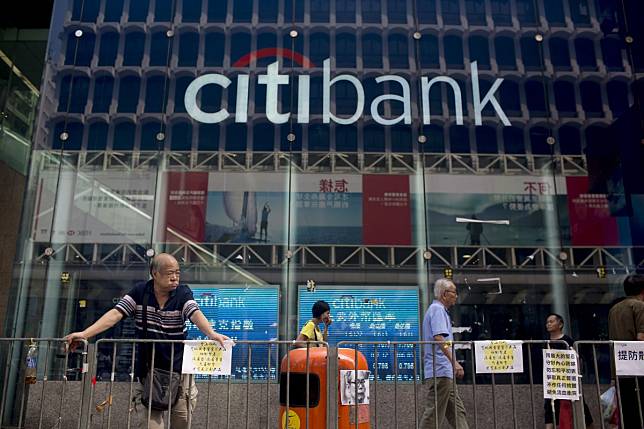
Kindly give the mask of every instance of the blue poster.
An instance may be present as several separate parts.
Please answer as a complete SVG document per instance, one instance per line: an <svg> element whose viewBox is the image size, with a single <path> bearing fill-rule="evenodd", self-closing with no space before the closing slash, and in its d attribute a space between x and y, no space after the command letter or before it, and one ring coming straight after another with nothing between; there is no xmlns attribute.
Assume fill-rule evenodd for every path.
<svg viewBox="0 0 644 429"><path fill-rule="evenodd" d="M314 303L318 300L324 300L330 305L333 322L329 329L329 342L333 347L340 341L416 341L420 340L419 315L419 300L417 288L392 287L388 288L332 287L318 286L314 292L307 291L306 286L299 286L299 302L298 323L299 329L312 317L311 310ZM397 347L397 373L394 363L394 346L382 344L378 346L378 365L377 372L378 380L394 380L397 374L398 380L414 380L414 351L412 345L402 345ZM372 377L376 376L375 359L375 347L371 345L357 347L366 357ZM420 368L416 366L416 375L420 378ZM416 362L420 357L420 350L417 350Z"/></svg>
<svg viewBox="0 0 644 429"><path fill-rule="evenodd" d="M201 286L192 288L194 297L201 310L217 332L224 334L237 341L244 340L272 340L278 338L279 293L277 287L228 287L224 286L210 287ZM268 345L252 345L250 372L251 379L265 379L269 373L271 378L276 377L277 355L277 347L273 346L270 351L270 371L268 367ZM232 377L236 379L247 379L249 372L249 347L245 344L239 344L233 348ZM192 323L188 323L188 339L205 339L201 332Z"/></svg>

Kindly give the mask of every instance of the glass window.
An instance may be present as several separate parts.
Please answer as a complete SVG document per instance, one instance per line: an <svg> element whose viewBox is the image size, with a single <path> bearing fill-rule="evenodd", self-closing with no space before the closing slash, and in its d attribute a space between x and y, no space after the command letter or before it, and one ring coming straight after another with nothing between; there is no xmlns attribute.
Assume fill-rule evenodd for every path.
<svg viewBox="0 0 644 429"><path fill-rule="evenodd" d="M119 42L119 37L118 33L114 32L106 32L101 35L100 41L100 45L98 62L98 66L114 66L118 50Z"/></svg>
<svg viewBox="0 0 644 429"><path fill-rule="evenodd" d="M413 152L412 138L411 129L409 125L398 125L391 127L391 152L406 153Z"/></svg>
<svg viewBox="0 0 644 429"><path fill-rule="evenodd" d="M93 122L89 127L87 142L87 151L96 150L100 151L106 149L107 147L108 130L109 128L107 123L101 122Z"/></svg>
<svg viewBox="0 0 644 429"><path fill-rule="evenodd" d="M111 0L106 2L105 3L104 22L120 22L123 12L123 4L124 0Z"/></svg>
<svg viewBox="0 0 644 429"><path fill-rule="evenodd" d="M362 0L361 2L362 18L363 22L370 23L381 23L381 0ZM435 1L431 0L429 1Z"/></svg>
<svg viewBox="0 0 644 429"><path fill-rule="evenodd" d="M565 26L565 17L563 7L563 2L560 0L544 0L544 6L546 18L550 26Z"/></svg>
<svg viewBox="0 0 644 429"><path fill-rule="evenodd" d="M580 91L582 103L582 107L585 112L587 117L603 117L603 107L600 86L597 82L585 81L580 84Z"/></svg>
<svg viewBox="0 0 644 429"><path fill-rule="evenodd" d="M205 34L205 40L204 63L205 67L219 67L223 66L223 62L225 45L225 39L223 33L215 32Z"/></svg>
<svg viewBox="0 0 644 429"><path fill-rule="evenodd" d="M140 79L136 76L127 76L120 79L117 113L136 113L139 99L140 85Z"/></svg>
<svg viewBox="0 0 644 429"><path fill-rule="evenodd" d="M233 18L234 22L251 22L252 16L253 4L253 0L236 0L232 2L233 8ZM227 3L227 2L220 0L223 3Z"/></svg>
<svg viewBox="0 0 644 429"><path fill-rule="evenodd" d="M123 58L123 66L141 66L144 51L145 41L145 34L142 32L130 32L125 37L125 42Z"/></svg>
<svg viewBox="0 0 644 429"><path fill-rule="evenodd" d="M275 129L274 125L267 123L263 123L254 125L253 134L253 150L256 151L270 152L274 151L274 146L275 140L274 135Z"/></svg>
<svg viewBox="0 0 644 429"><path fill-rule="evenodd" d="M420 59L421 67L426 68L440 68L439 57L439 53L438 38L431 34L423 34L422 38L421 38L419 43Z"/></svg>
<svg viewBox="0 0 644 429"><path fill-rule="evenodd" d="M497 64L500 70L516 70L516 56L515 51L514 40L510 37L503 36L495 37L495 48L496 58Z"/></svg>
<svg viewBox="0 0 644 429"><path fill-rule="evenodd" d="M525 83L526 98L527 106L531 117L543 117L547 115L547 109L545 95L545 88L541 81L533 80Z"/></svg>
<svg viewBox="0 0 644 429"><path fill-rule="evenodd" d="M141 132L140 151L156 151L162 148L163 144L163 141L158 141L156 137L158 133L163 131L163 127L161 123L156 121L144 123Z"/></svg>
<svg viewBox="0 0 644 429"><path fill-rule="evenodd" d="M100 0L74 0L72 14L72 21L92 22L96 22L99 10L100 4Z"/></svg>
<svg viewBox="0 0 644 429"><path fill-rule="evenodd" d="M525 25L536 25L537 21L535 9L535 5L534 0L516 0L517 14L518 19L520 24Z"/></svg>
<svg viewBox="0 0 644 429"><path fill-rule="evenodd" d="M550 52L550 56L553 67L558 70L571 70L570 52L569 50L568 41L565 39L556 37L549 40L549 44Z"/></svg>
<svg viewBox="0 0 644 429"><path fill-rule="evenodd" d="M382 44L381 37L376 34L367 34L363 36L362 45L363 53L362 57L364 68L382 68Z"/></svg>
<svg viewBox="0 0 644 429"><path fill-rule="evenodd" d="M272 33L263 33L258 36L257 41L257 47L260 52L264 49L274 48L277 46L276 35ZM257 62L257 67L265 67L275 61L274 56L266 56L264 57L258 57Z"/></svg>
<svg viewBox="0 0 644 429"><path fill-rule="evenodd" d="M491 89L492 85L492 81L483 77L479 77L479 90L480 94L486 94ZM491 104L491 103L486 104L481 112L483 116L492 116L492 117L496 116L496 112Z"/></svg>
<svg viewBox="0 0 644 429"><path fill-rule="evenodd" d="M66 65L72 65L89 67L94 53L95 39L95 34L85 30L80 38L76 37L73 32L68 35L68 39L65 62Z"/></svg>
<svg viewBox="0 0 644 429"><path fill-rule="evenodd" d="M376 152L380 153L385 152L385 143L384 128L380 125L369 125L364 128L363 133L363 146L365 152Z"/></svg>
<svg viewBox="0 0 644 429"><path fill-rule="evenodd" d="M605 65L608 71L618 71L623 70L622 49L622 43L618 38L614 37L606 37L601 40L602 57Z"/></svg>
<svg viewBox="0 0 644 429"><path fill-rule="evenodd" d="M442 115L443 111L442 102L442 88L446 86L446 84L436 84L432 86L429 92L429 103L431 116L438 115L436 116ZM435 76L430 76L429 78L430 80ZM451 85L449 89L451 95Z"/></svg>
<svg viewBox="0 0 644 429"><path fill-rule="evenodd" d="M258 2L258 18L259 22L268 23L273 23L277 22L278 10L278 0L262 0ZM289 17L292 15L288 15Z"/></svg>
<svg viewBox="0 0 644 429"><path fill-rule="evenodd" d="M329 129L328 125L324 124L311 124L308 129L308 151L315 151L328 152L330 149L330 140Z"/></svg>
<svg viewBox="0 0 644 429"><path fill-rule="evenodd" d="M586 26L590 25L590 17L589 8L587 0L569 0L570 10L570 15L574 24L578 26Z"/></svg>
<svg viewBox="0 0 644 429"><path fill-rule="evenodd" d="M250 64L237 64L235 63L250 52L251 38L248 33L243 32L233 34L231 42L231 63L233 67L248 67Z"/></svg>
<svg viewBox="0 0 644 429"><path fill-rule="evenodd" d="M427 137L427 142L420 147L425 149L423 151L430 153L445 153L445 143L444 138L443 127L435 124L428 125L423 125L423 134Z"/></svg>
<svg viewBox="0 0 644 429"><path fill-rule="evenodd" d="M449 25L461 25L460 18L460 9L459 0L442 0L441 7L442 5L442 12L443 20L444 24Z"/></svg>
<svg viewBox="0 0 644 429"><path fill-rule="evenodd" d="M227 8L228 2L220 0L208 0L208 5L207 16L208 22L225 22L227 13Z"/></svg>
<svg viewBox="0 0 644 429"><path fill-rule="evenodd" d="M504 112L509 116L514 117L518 117L522 115L519 89L519 85L514 81L505 79L499 89L499 102Z"/></svg>
<svg viewBox="0 0 644 429"><path fill-rule="evenodd" d="M188 86L195 78L191 76L182 76L175 79L175 83L174 102L174 112L179 113L186 112L184 101L185 92ZM206 87L202 88L201 93L207 92L213 85L207 85Z"/></svg>
<svg viewBox="0 0 644 429"><path fill-rule="evenodd" d="M230 151L239 152L246 151L247 147L247 129L246 124L236 123L231 123L226 126L226 133L225 150Z"/></svg>
<svg viewBox="0 0 644 429"><path fill-rule="evenodd" d="M336 66L340 68L355 68L356 64L356 47L355 36L352 34L343 33L336 36Z"/></svg>
<svg viewBox="0 0 644 429"><path fill-rule="evenodd" d="M155 0L154 18L155 22L169 22L173 20L173 0Z"/></svg>
<svg viewBox="0 0 644 429"><path fill-rule="evenodd" d="M182 14L182 18L183 22L200 22L201 15L202 9L202 0L183 0Z"/></svg>
<svg viewBox="0 0 644 429"><path fill-rule="evenodd" d="M302 151L302 146L303 136L301 126L298 124L285 124L280 127L280 150L286 152L291 151L295 151L297 152ZM295 136L295 142L289 142L287 138L289 133L293 133Z"/></svg>
<svg viewBox="0 0 644 429"><path fill-rule="evenodd" d="M89 79L84 76L68 76L63 77L61 84L61 89L59 99L58 111L62 112L77 113L84 113L88 98L89 84ZM71 85L71 94L70 91L70 83Z"/></svg>
<svg viewBox="0 0 644 429"><path fill-rule="evenodd" d="M558 81L553 84L556 108L560 117L571 117L576 116L576 100L574 87L572 83L565 81Z"/></svg>
<svg viewBox="0 0 644 429"><path fill-rule="evenodd" d="M494 154L498 153L497 139L496 134L496 129L490 126L479 126L475 128L475 132L477 151L480 154Z"/></svg>
<svg viewBox="0 0 644 429"><path fill-rule="evenodd" d="M354 125L337 125L335 129L335 148L337 152L357 152L357 131Z"/></svg>
<svg viewBox="0 0 644 429"><path fill-rule="evenodd" d="M532 154L537 155L550 155L554 148L547 143L547 139L550 135L549 130L543 127L532 127L529 132L530 138L530 142Z"/></svg>
<svg viewBox="0 0 644 429"><path fill-rule="evenodd" d="M72 121L64 122L65 121L57 123L53 136L52 149L61 149L63 145L65 150L80 150L82 146L83 130L83 126L81 123ZM64 142L60 140L59 136L64 131L68 133L68 139Z"/></svg>
<svg viewBox="0 0 644 429"><path fill-rule="evenodd" d="M579 38L575 40L575 48L576 52L577 62L579 66L582 71L591 71L597 69L597 63L595 53L595 48L593 40L583 38Z"/></svg>
<svg viewBox="0 0 644 429"><path fill-rule="evenodd" d="M484 37L480 36L471 36L469 39L469 47L470 61L476 61L479 69L490 69L490 59L488 43L488 39Z"/></svg>
<svg viewBox="0 0 644 429"><path fill-rule="evenodd" d="M113 150L133 150L135 141L136 127L134 123L130 122L119 122L115 127L114 131L114 135L112 147Z"/></svg>
<svg viewBox="0 0 644 429"><path fill-rule="evenodd" d="M579 155L582 153L581 144L581 137L578 128L573 126L562 126L559 130L559 138L558 140L561 154L566 155Z"/></svg>
<svg viewBox="0 0 644 429"><path fill-rule="evenodd" d="M344 81L339 81L334 85L335 95L335 101L336 113L342 115L350 115L354 113L356 108L356 94L355 87L350 82Z"/></svg>
<svg viewBox="0 0 644 429"><path fill-rule="evenodd" d="M485 2L478 0L465 0L466 15L469 25L486 25Z"/></svg>
<svg viewBox="0 0 644 429"><path fill-rule="evenodd" d="M541 69L543 65L542 62L541 48L534 38L530 36L526 36L521 38L520 42L521 48L522 59L524 66L527 70L537 70Z"/></svg>
<svg viewBox="0 0 644 429"><path fill-rule="evenodd" d="M264 113L266 110L266 85L256 82L255 86L254 109L254 113ZM283 85L281 87L291 86L289 85Z"/></svg>
<svg viewBox="0 0 644 429"><path fill-rule="evenodd" d="M302 0L284 0L284 22L304 22L304 8L305 2Z"/></svg>
<svg viewBox="0 0 644 429"><path fill-rule="evenodd" d="M160 113L165 110L163 104L165 99L166 85L166 80L164 76L151 76L146 79L145 96L145 102L144 111L147 113Z"/></svg>
<svg viewBox="0 0 644 429"><path fill-rule="evenodd" d="M436 15L436 0L417 0L416 5L417 9L416 12L418 16L419 22L425 24L437 24Z"/></svg>
<svg viewBox="0 0 644 429"><path fill-rule="evenodd" d="M384 83L378 83L375 81L375 77L367 77L362 79L362 84L364 89L365 95L365 114L371 115L370 107L374 99L380 95L384 94ZM381 116L384 116L384 107L385 103L379 103L378 107L378 111Z"/></svg>
<svg viewBox="0 0 644 429"><path fill-rule="evenodd" d="M387 13L388 19L390 23L407 23L407 9L406 11L407 4L407 0L387 0Z"/></svg>
<svg viewBox="0 0 644 429"><path fill-rule="evenodd" d="M179 122L172 125L171 132L171 150L176 151L191 151L192 147L192 125L188 122Z"/></svg>
<svg viewBox="0 0 644 429"><path fill-rule="evenodd" d="M197 64L199 45L199 33L185 32L180 35L179 43L178 62L178 67L195 67Z"/></svg>
<svg viewBox="0 0 644 429"><path fill-rule="evenodd" d="M396 68L407 69L409 66L409 57L407 39L405 36L398 34L393 34L388 37L389 60L390 68Z"/></svg>
<svg viewBox="0 0 644 429"><path fill-rule="evenodd" d="M198 139L198 151L219 151L219 124L204 124L199 124Z"/></svg>
<svg viewBox="0 0 644 429"><path fill-rule="evenodd" d="M330 0L310 0L310 18L311 22L329 22Z"/></svg>
<svg viewBox="0 0 644 429"><path fill-rule="evenodd" d="M322 76L312 76L310 82L310 104L309 106L311 114L321 114L323 106L323 93Z"/></svg>
<svg viewBox="0 0 644 429"><path fill-rule="evenodd" d="M129 9L128 22L145 22L147 18L149 7L149 0L137 0L135 1L130 1Z"/></svg>
<svg viewBox="0 0 644 429"><path fill-rule="evenodd" d="M169 44L170 40L167 36L165 31L160 31L152 34L151 38L150 53L150 66L168 66L169 50Z"/></svg>
<svg viewBox="0 0 644 429"><path fill-rule="evenodd" d="M470 147L468 127L464 126L452 125L449 130L450 144L451 153L470 153Z"/></svg>
<svg viewBox="0 0 644 429"><path fill-rule="evenodd" d="M201 89L200 93L201 97L200 104L201 109L206 112L216 112L220 110L222 102L223 88L218 85L206 85ZM185 89L184 94L185 96Z"/></svg>
<svg viewBox="0 0 644 429"><path fill-rule="evenodd" d="M523 131L522 129L512 126L510 127L503 127L503 134L504 150L506 154L525 154L525 145Z"/></svg>
<svg viewBox="0 0 644 429"><path fill-rule="evenodd" d="M464 66L463 61L464 57L463 53L462 40L460 36L451 35L449 36L445 36L444 40L445 58L448 68L457 68L462 69Z"/></svg>
<svg viewBox="0 0 644 429"><path fill-rule="evenodd" d="M493 21L496 26L512 26L512 20L509 0L491 0L491 10Z"/></svg>
<svg viewBox="0 0 644 429"><path fill-rule="evenodd" d="M312 33L310 41L310 60L314 63L316 67L322 67L323 61L330 57L329 35L325 33Z"/></svg>
<svg viewBox="0 0 644 429"><path fill-rule="evenodd" d="M110 76L101 76L96 78L94 85L94 93L92 99L92 113L108 113L111 105L113 93L114 79Z"/></svg>
<svg viewBox="0 0 644 429"><path fill-rule="evenodd" d="M455 109L455 96L453 91L451 85L443 84L447 89L447 102L450 116L454 118L456 114ZM468 115L467 99L467 89L464 81L457 79L455 80L459 86L461 91L462 105L463 115L466 116Z"/></svg>
<svg viewBox="0 0 644 429"><path fill-rule="evenodd" d="M335 0L335 10L336 22L343 23L350 23L355 22L356 10L356 4L355 0Z"/></svg>
<svg viewBox="0 0 644 429"><path fill-rule="evenodd" d="M285 31L282 38L283 42L283 46L291 50L295 53L304 53L304 41L303 37L299 37L293 38ZM301 67L300 63L290 58L282 58L282 67L287 68L293 67L297 68ZM322 66L321 62L319 66Z"/></svg>
<svg viewBox="0 0 644 429"><path fill-rule="evenodd" d="M614 118L626 112L629 107L629 101L628 86L625 82L617 81L608 81L606 90L608 97L609 108L612 111Z"/></svg>

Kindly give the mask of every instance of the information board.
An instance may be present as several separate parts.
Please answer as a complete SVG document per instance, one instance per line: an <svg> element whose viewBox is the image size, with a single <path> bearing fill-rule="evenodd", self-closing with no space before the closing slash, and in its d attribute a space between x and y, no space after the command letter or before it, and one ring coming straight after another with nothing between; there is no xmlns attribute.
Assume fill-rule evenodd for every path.
<svg viewBox="0 0 644 429"><path fill-rule="evenodd" d="M194 297L201 310L217 332L224 334L236 341L245 340L266 340L277 339L278 333L279 297L278 288L271 286L237 287L199 285L199 287L192 287ZM268 366L268 346L253 345L251 356L251 379L265 379L269 373ZM233 378L244 379L248 376L248 345L238 344L233 349L231 372ZM277 352L277 347L272 347L270 361L270 378L276 378ZM188 339L206 339L193 323L188 322Z"/></svg>
<svg viewBox="0 0 644 429"><path fill-rule="evenodd" d="M340 341L418 341L420 336L419 321L419 300L417 288L393 287L369 288L336 286L330 287L318 286L314 292L308 292L306 286L299 286L298 331L312 317L311 308L316 301L323 300L330 304L333 323L329 329L329 343L334 346ZM378 380L394 380L396 373L394 358L394 347L390 345L378 345L378 367L375 369L375 345L357 347L367 359L372 379L377 375ZM399 345L397 349L397 375L399 380L414 380L414 352L411 345ZM421 356L420 349L416 349L416 362L420 361ZM420 378L420 366L416 366L416 377Z"/></svg>

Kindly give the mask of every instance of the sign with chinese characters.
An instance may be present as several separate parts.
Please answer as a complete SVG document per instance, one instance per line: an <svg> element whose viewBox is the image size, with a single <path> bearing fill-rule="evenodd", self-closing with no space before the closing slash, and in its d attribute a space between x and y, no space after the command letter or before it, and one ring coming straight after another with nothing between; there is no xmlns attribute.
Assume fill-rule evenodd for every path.
<svg viewBox="0 0 644 429"><path fill-rule="evenodd" d="M523 373L523 364L522 341L515 341L500 340L496 341L474 341L475 352L476 373Z"/></svg>
<svg viewBox="0 0 644 429"><path fill-rule="evenodd" d="M318 300L325 300L330 306L333 323L329 328L329 343L334 346L340 341L417 341L419 337L419 304L417 288L389 287L376 288L339 286L330 287L318 285L314 292L308 292L304 284L299 289L298 327L301 328L311 317L312 306ZM394 380L396 372L394 368L394 350L397 354L398 380L413 380L414 372L414 351L412 345L397 345L395 351L393 346L378 345L377 370L375 366L374 345L361 345L357 348L366 358L372 376L382 380ZM420 357L420 350L416 349L416 355Z"/></svg>
<svg viewBox="0 0 644 429"><path fill-rule="evenodd" d="M565 350L543 349L543 377L544 399L555 399L578 400L579 394L577 356L574 350Z"/></svg>
<svg viewBox="0 0 644 429"><path fill-rule="evenodd" d="M184 346L182 369L182 374L215 375L231 375L231 370L232 354L234 343L231 341L226 341L223 348L214 341L185 341Z"/></svg>
<svg viewBox="0 0 644 429"><path fill-rule="evenodd" d="M638 341L629 341L625 342L613 342L616 375L621 376L644 376L644 342Z"/></svg>
<svg viewBox="0 0 644 429"><path fill-rule="evenodd" d="M370 371L364 370L340 370L341 405L369 404L369 395L370 391L369 384Z"/></svg>
<svg viewBox="0 0 644 429"><path fill-rule="evenodd" d="M226 335L236 341L241 340L271 340L277 338L278 314L279 305L278 290L274 286L228 287L224 285L199 285L192 287L194 299L199 305L201 310L216 331ZM234 378L243 378L250 374L252 379L265 379L269 377L274 378L276 374L277 347L271 347L270 370L268 366L268 345L254 345L251 354L251 368L248 368L248 346L244 344L239 344L233 349L231 369ZM193 323L188 322L188 338L196 340L206 339Z"/></svg>

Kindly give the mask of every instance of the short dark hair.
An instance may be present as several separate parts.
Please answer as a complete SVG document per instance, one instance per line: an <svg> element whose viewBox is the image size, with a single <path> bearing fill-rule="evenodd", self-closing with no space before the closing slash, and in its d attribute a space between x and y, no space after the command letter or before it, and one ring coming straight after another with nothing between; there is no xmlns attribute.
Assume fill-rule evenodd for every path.
<svg viewBox="0 0 644 429"><path fill-rule="evenodd" d="M644 275L640 274L632 273L634 274L630 274L625 278L623 283L625 295L630 296L635 296L640 294L644 289Z"/></svg>
<svg viewBox="0 0 644 429"><path fill-rule="evenodd" d="M565 324L564 320L562 316L556 313L549 313L546 318L547 319L552 316L554 316L557 320L559 322L562 324L562 328Z"/></svg>
<svg viewBox="0 0 644 429"><path fill-rule="evenodd" d="M312 314L313 318L318 318L324 313L331 310L329 304L322 300L318 300L320 301L315 302L312 308Z"/></svg>

